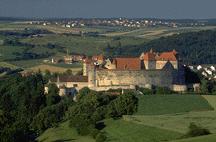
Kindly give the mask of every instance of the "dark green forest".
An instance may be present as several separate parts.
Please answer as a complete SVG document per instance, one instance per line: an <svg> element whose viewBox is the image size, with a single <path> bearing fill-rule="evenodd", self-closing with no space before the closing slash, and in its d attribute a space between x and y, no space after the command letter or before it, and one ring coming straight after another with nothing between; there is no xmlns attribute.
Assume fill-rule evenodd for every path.
<svg viewBox="0 0 216 142"><path fill-rule="evenodd" d="M107 53L112 53L112 55L117 56L121 55L130 56L138 56L143 52L150 51L148 50L152 49L156 52L168 51L172 51L174 48L179 54L179 56L183 63L188 64L216 64L216 31L211 30L213 31L208 30L208 31L193 32L178 34L172 36L166 37L164 37L150 41L141 45L131 47L131 46L116 47L112 47L108 46L106 50Z"/></svg>

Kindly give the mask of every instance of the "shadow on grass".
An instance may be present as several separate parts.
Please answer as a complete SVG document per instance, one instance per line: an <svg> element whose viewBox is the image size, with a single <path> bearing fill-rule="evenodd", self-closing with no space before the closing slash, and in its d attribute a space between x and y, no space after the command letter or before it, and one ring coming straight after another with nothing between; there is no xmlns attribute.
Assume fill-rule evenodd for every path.
<svg viewBox="0 0 216 142"><path fill-rule="evenodd" d="M62 142L75 141L77 139L61 139L63 140L59 139L61 140L56 140L51 142Z"/></svg>
<svg viewBox="0 0 216 142"><path fill-rule="evenodd" d="M105 122L99 122L97 123L95 128L99 130L101 130L105 128L107 126L103 123Z"/></svg>

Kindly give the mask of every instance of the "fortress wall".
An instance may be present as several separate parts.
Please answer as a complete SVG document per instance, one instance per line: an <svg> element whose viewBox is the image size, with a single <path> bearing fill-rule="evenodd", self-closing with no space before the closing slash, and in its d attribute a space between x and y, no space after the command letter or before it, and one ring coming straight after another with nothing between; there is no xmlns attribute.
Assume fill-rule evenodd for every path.
<svg viewBox="0 0 216 142"><path fill-rule="evenodd" d="M167 87L172 88L173 81L175 77L176 76L172 74L175 72L168 70L149 70L131 71L127 71L109 70L97 70L95 74L96 74L95 79L95 87L99 87L118 86L127 86L129 87L137 85L143 87L145 87L151 85L159 86L163 87Z"/></svg>

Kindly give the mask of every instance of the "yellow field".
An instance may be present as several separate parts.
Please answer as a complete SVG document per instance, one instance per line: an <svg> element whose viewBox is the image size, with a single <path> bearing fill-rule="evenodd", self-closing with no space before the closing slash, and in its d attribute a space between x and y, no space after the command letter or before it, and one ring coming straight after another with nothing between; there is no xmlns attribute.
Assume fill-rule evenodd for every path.
<svg viewBox="0 0 216 142"><path fill-rule="evenodd" d="M81 68L67 68L59 67L48 65L40 65L36 66L29 69L36 72L40 70L42 72L46 72L44 71L48 70L53 73L59 72L57 73L62 73L68 70L68 69L72 70L73 73L78 73L76 72L81 71Z"/></svg>

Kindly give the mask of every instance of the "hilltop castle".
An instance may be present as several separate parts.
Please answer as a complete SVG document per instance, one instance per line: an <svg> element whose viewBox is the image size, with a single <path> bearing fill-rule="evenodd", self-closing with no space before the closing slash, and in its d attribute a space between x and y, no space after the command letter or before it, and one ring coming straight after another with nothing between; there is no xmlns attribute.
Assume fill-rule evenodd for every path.
<svg viewBox="0 0 216 142"><path fill-rule="evenodd" d="M187 87L185 81L185 74L183 66L179 60L177 52L175 50L168 52L157 53L152 50L148 52L142 53L140 57L120 57L109 59L105 58L103 55L95 56L91 58L85 58L83 61L83 76L61 76L57 78L50 80L50 82L56 83L60 90L60 95L70 94L74 89L78 90L84 87L88 87L93 90L102 91L112 89L133 89L137 86L147 88L151 88L155 86L165 87L169 88L174 91L183 92L187 90Z"/></svg>

